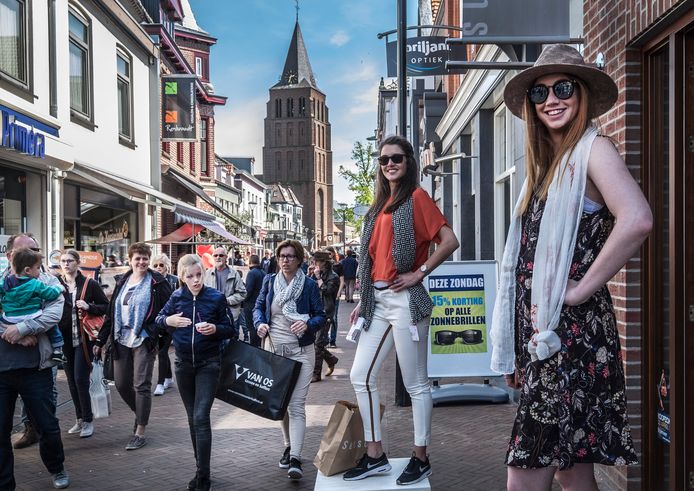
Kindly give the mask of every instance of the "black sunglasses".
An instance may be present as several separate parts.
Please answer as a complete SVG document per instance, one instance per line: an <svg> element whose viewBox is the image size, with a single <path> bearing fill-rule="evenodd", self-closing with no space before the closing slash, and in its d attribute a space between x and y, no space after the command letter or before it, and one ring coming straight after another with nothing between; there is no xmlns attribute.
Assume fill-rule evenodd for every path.
<svg viewBox="0 0 694 491"><path fill-rule="evenodd" d="M461 338L463 344L479 344L483 342L481 330L473 329L468 329L459 332L448 330L439 331L435 333L435 344L442 345L451 345L455 343L456 338Z"/></svg>
<svg viewBox="0 0 694 491"><path fill-rule="evenodd" d="M391 155L382 155L378 157L379 164L382 166L386 165L391 161L396 164L398 164L402 163L406 155L402 154L393 154Z"/></svg>
<svg viewBox="0 0 694 491"><path fill-rule="evenodd" d="M552 85L551 87L546 85L538 84L530 88L527 92L529 100L534 104L542 104L548 99L550 87L557 98L561 100L568 100L573 94L578 84L576 80L559 80Z"/></svg>

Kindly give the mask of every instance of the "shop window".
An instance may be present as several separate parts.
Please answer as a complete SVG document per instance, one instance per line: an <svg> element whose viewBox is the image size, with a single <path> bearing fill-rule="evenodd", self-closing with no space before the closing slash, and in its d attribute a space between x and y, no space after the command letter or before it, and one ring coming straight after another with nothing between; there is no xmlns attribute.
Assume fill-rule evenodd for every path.
<svg viewBox="0 0 694 491"><path fill-rule="evenodd" d="M209 176L208 159L208 148L207 131L207 127L208 119L201 119L200 130L200 157L201 167L200 165L201 175Z"/></svg>
<svg viewBox="0 0 694 491"><path fill-rule="evenodd" d="M117 53L117 80L118 102L118 119L119 137L127 142L131 142L133 138L132 124L133 120L132 113L132 85L131 81L132 69L132 58L124 51L118 48Z"/></svg>
<svg viewBox="0 0 694 491"><path fill-rule="evenodd" d="M24 88L29 89L29 48L30 42L27 32L27 0L0 0L0 74Z"/></svg>
<svg viewBox="0 0 694 491"><path fill-rule="evenodd" d="M70 105L73 116L91 121L93 115L91 99L92 86L91 73L91 27L87 18L71 8L68 14L69 18L69 69L70 91Z"/></svg>
<svg viewBox="0 0 694 491"><path fill-rule="evenodd" d="M495 254L498 259L502 257L514 207L513 192L516 176L516 169L514 156L517 152L513 147L514 142L513 119L508 115L506 107L502 107L494 113L494 151L495 187L494 191L495 213L494 221L495 227Z"/></svg>

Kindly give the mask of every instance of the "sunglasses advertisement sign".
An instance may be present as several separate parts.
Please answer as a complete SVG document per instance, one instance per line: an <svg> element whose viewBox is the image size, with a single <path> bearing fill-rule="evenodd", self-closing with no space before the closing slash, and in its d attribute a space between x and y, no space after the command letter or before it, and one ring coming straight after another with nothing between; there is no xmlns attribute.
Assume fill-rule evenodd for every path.
<svg viewBox="0 0 694 491"><path fill-rule="evenodd" d="M427 279L426 285L434 305L430 321L429 338L428 370L430 378L493 375L490 369L491 347L488 337L497 285L497 263L493 261L475 261L473 262L447 262L438 267Z"/></svg>

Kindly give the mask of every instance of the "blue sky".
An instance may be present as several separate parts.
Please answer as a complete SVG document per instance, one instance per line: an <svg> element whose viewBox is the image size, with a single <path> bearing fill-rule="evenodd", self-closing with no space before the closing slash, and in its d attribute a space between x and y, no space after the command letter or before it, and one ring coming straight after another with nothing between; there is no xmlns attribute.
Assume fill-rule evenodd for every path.
<svg viewBox="0 0 694 491"><path fill-rule="evenodd" d="M332 133L334 200L351 203L354 197L336 171L341 164L349 164L353 143L372 135L376 125L377 89L381 76L385 76L385 42L376 38L376 33L396 28L396 0L300 0L299 21L318 86L327 96ZM198 25L219 40L212 48L211 79L217 93L229 97L227 106L216 108L216 150L219 155L254 156L258 165L262 160L263 126L269 89L280 77L295 24L294 0L190 0ZM410 0L415 12L409 14L411 23L415 21L416 1Z"/></svg>

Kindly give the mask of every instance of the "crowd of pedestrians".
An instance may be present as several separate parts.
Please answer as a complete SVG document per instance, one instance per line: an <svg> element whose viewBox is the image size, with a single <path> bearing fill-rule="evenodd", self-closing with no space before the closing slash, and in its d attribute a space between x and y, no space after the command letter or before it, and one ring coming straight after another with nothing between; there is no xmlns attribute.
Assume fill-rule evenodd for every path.
<svg viewBox="0 0 694 491"><path fill-rule="evenodd" d="M167 370L169 335L176 351L174 374L187 416L197 468L188 490L210 490L211 409L219 377L222 349L228 339L240 338L302 364L282 425L284 452L278 460L290 479L303 477L302 452L306 430L306 399L312 382L321 381L323 362L327 363L327 377L339 361L327 348L335 345L336 315L341 294L352 304L358 277L360 294L349 321L361 331L350 376L363 422L365 453L342 477L349 482L380 474L392 469L382 446L379 393L375 381L389 351L395 348L402 372L403 383L412 400L414 438L412 455L396 484L411 485L427 478L433 470L427 450L431 444L432 391L427 373L427 337L432 303L422 281L460 246L450 226L429 195L420 186L415 150L404 137L388 137L380 143L373 203L363 219L362 242L358 263L350 251L341 259L335 250L315 251L310 261L300 241L285 240L262 258L250 256L246 284L234 267L230 267L228 251L220 246L214 250L214 267L206 271L198 255L183 255L172 278L170 261L158 255L152 263L150 246L137 242L128 248L129 271L119 278L109 303L96 283L79 273L79 253L66 250L61 257L60 278L42 271L39 244L28 234L12 236L6 245L10 267L0 275L0 300L5 312L0 320L0 489L15 489L13 452L10 437L15 402L19 396L27 413L23 417L25 432L17 443L26 446L38 441L43 462L57 488L69 487L56 409L55 371L50 368L67 355L66 372L76 413L76 423L68 432L87 438L95 431L85 385L91 368L90 349L97 358L104 352L113 357L116 390L136 416L126 450L135 451L146 445L146 430L152 403L152 367L158 354L162 368L155 393L164 393L171 370ZM650 231L652 218L645 198L609 139L603 138L593 120L611 108L617 97L617 85L603 72L586 64L578 50L564 45L547 46L533 67L517 75L507 85L503 98L509 110L526 121L525 173L527 176L510 225L490 332L492 369L504 375L509 386L522 390L507 452L508 490L549 490L555 478L564 489L597 489L593 464L628 465L638 463L628 423L623 365L613 309L606 284L637 250ZM105 314L105 321L94 342L83 327L87 315ZM238 251L231 266L246 266Z"/></svg>

